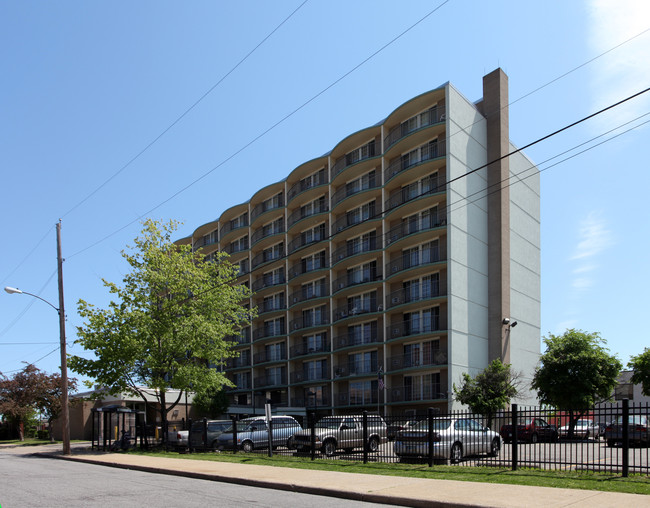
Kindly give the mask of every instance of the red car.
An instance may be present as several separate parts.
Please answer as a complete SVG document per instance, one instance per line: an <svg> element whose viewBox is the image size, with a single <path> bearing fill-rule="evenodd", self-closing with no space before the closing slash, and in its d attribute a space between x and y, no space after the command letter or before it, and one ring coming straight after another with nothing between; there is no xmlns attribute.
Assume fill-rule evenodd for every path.
<svg viewBox="0 0 650 508"><path fill-rule="evenodd" d="M558 440L558 432L556 426L550 424L544 419L536 417L524 418L517 426L517 431L518 441L523 441L532 443L536 443L540 441L545 441L554 442ZM500 435L505 443L510 443L513 439L513 430L512 425L503 425L500 430Z"/></svg>

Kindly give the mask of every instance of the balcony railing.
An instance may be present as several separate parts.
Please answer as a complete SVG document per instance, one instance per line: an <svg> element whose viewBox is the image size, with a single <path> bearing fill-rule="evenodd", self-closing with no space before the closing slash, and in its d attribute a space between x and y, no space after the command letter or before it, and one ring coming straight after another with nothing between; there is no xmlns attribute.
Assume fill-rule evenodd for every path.
<svg viewBox="0 0 650 508"><path fill-rule="evenodd" d="M448 361L447 350L433 349L431 350L424 350L418 354L406 354L393 356L388 359L387 369L390 371L395 371L410 368L426 366L435 366L446 365Z"/></svg>
<svg viewBox="0 0 650 508"><path fill-rule="evenodd" d="M305 301L329 296L329 286L326 279L324 284L319 285L316 290L307 291L302 289L296 291L289 296L289 306Z"/></svg>
<svg viewBox="0 0 650 508"><path fill-rule="evenodd" d="M273 301L260 302L258 305L259 312L264 313L282 310L285 310L287 307L283 297L282 301L273 300Z"/></svg>
<svg viewBox="0 0 650 508"><path fill-rule="evenodd" d="M385 184L386 183L395 176L400 173L411 168L437 158L446 156L446 145L444 140L431 144L427 144L421 147L420 148L418 156L400 156L390 162L384 173Z"/></svg>
<svg viewBox="0 0 650 508"><path fill-rule="evenodd" d="M433 385L417 386L419 387L409 386L390 387L392 388L387 392L388 402L404 402L419 401L442 400L446 400L448 396L445 387L441 384L431 384Z"/></svg>
<svg viewBox="0 0 650 508"><path fill-rule="evenodd" d="M261 227L256 230L251 237L251 245L255 244L261 240L267 237L278 234L283 233L287 230L284 225L284 219L280 222L276 222L270 227Z"/></svg>
<svg viewBox="0 0 650 508"><path fill-rule="evenodd" d="M441 212L435 214L423 217L414 221L405 220L396 226L390 229L385 235L387 246L409 235L423 231L434 229L446 225L446 214Z"/></svg>
<svg viewBox="0 0 650 508"><path fill-rule="evenodd" d="M318 370L311 372L302 372L300 371L291 373L290 377L291 383L314 382L323 381L327 381L331 379L328 366L322 370L318 371Z"/></svg>
<svg viewBox="0 0 650 508"><path fill-rule="evenodd" d="M401 189L389 197L389 198L385 203L385 210L388 211L412 200L429 195L444 191L446 186L444 175L436 175L436 177L429 180L430 188L424 191L417 190L417 191L406 188Z"/></svg>
<svg viewBox="0 0 650 508"><path fill-rule="evenodd" d="M430 264L441 262L447 260L446 249L444 242L442 245L436 248L423 249L416 255L413 253L408 253L402 254L397 258L387 263L386 268L387 277L404 270Z"/></svg>
<svg viewBox="0 0 650 508"><path fill-rule="evenodd" d="M342 406L376 406L378 402L378 396L376 390L372 390L371 393L362 394L342 392L337 395L337 405Z"/></svg>
<svg viewBox="0 0 650 508"><path fill-rule="evenodd" d="M405 121L391 129L384 140L384 151L387 151L390 147L401 139L416 131L437 123L443 122L445 118L444 108L438 108L434 106L434 107L411 118L412 122Z"/></svg>
<svg viewBox="0 0 650 508"><path fill-rule="evenodd" d="M382 280L382 274L375 269L362 274L347 274L340 277L335 280L333 286L333 291L336 292L348 287Z"/></svg>
<svg viewBox="0 0 650 508"><path fill-rule="evenodd" d="M312 234L309 238L299 235L291 241L288 245L288 250L289 254L305 246L320 242L326 240L325 233L321 234ZM329 230L328 229L328 225L326 220L325 224L325 231Z"/></svg>
<svg viewBox="0 0 650 508"><path fill-rule="evenodd" d="M335 250L332 255L332 265L346 258L359 254L376 250L381 247L376 237L375 237L356 243L348 243Z"/></svg>
<svg viewBox="0 0 650 508"><path fill-rule="evenodd" d="M216 231L213 231L211 234L205 235L198 239L193 243L192 250L195 251L205 246L213 245L218 242L218 235Z"/></svg>
<svg viewBox="0 0 650 508"><path fill-rule="evenodd" d="M332 208L340 202L349 197L364 191L380 187L381 183L378 178L365 175L358 183L354 182L351 184L345 184L334 193L331 198Z"/></svg>
<svg viewBox="0 0 650 508"><path fill-rule="evenodd" d="M275 351L271 353L264 351L265 352L256 353L253 358L254 364L256 365L264 363L282 361L286 361L287 359L286 351Z"/></svg>
<svg viewBox="0 0 650 508"><path fill-rule="evenodd" d="M299 208L290 214L287 221L289 228L299 221L303 219L311 216L329 211L328 203L326 198L326 200L312 207L308 208Z"/></svg>
<svg viewBox="0 0 650 508"><path fill-rule="evenodd" d="M314 262L305 263L304 264L302 260L294 264L289 270L289 280L293 279L303 274L327 268L329 268L329 263L327 260L327 253L326 251L324 260L320 260L320 258L316 258Z"/></svg>
<svg viewBox="0 0 650 508"><path fill-rule="evenodd" d="M219 232L219 236L222 238L230 232L241 228L248 227L249 223L248 218L239 221L233 224L233 221L229 221L220 228Z"/></svg>
<svg viewBox="0 0 650 508"><path fill-rule="evenodd" d="M297 357L320 353L330 353L330 346L329 341L326 341L319 345L300 344L290 347L290 356L292 359Z"/></svg>
<svg viewBox="0 0 650 508"><path fill-rule="evenodd" d="M301 193L318 186L327 184L328 182L327 170L317 173L305 179L301 180L292 186L289 190L287 194L287 202L289 202L295 197Z"/></svg>
<svg viewBox="0 0 650 508"><path fill-rule="evenodd" d="M249 242L247 241L243 242L237 241L238 242L233 242L228 245L225 249L227 253L232 255L233 254L240 252L242 252L249 249Z"/></svg>
<svg viewBox="0 0 650 508"><path fill-rule="evenodd" d="M377 328L376 333L370 333L366 334L362 333L349 333L338 336L334 338L334 349L337 350L349 347L361 345L378 343L383 342L383 336L381 328Z"/></svg>
<svg viewBox="0 0 650 508"><path fill-rule="evenodd" d="M265 288L285 284L286 282L286 277L283 275L278 275L272 276L264 275L255 279L252 285L252 290L255 292Z"/></svg>
<svg viewBox="0 0 650 508"><path fill-rule="evenodd" d="M263 388L273 387L278 386L287 386L287 377L285 372L281 375L269 376L263 376L255 378L254 385L256 389Z"/></svg>
<svg viewBox="0 0 650 508"><path fill-rule="evenodd" d="M332 224L331 235L334 235L348 228L366 221L372 220L381 217L381 210L376 206L380 203L375 199L372 213L366 214L361 213L355 214L345 213Z"/></svg>
<svg viewBox="0 0 650 508"><path fill-rule="evenodd" d="M404 321L389 325L386 329L386 334L387 340L396 339L402 337L414 336L433 333L439 331L443 331L447 329L447 319L445 314L441 316L432 316L430 322L425 324L421 322L416 324L409 321Z"/></svg>
<svg viewBox="0 0 650 508"><path fill-rule="evenodd" d="M377 361L364 361L355 363L347 362L343 363L335 367L334 374L334 379L339 378L353 376L368 375L373 374L377 375L378 368Z"/></svg>
<svg viewBox="0 0 650 508"><path fill-rule="evenodd" d="M269 211L278 209L284 207L285 203L283 194L281 193L278 199L272 198L259 204L255 206L251 212L251 221L256 219L259 216Z"/></svg>
<svg viewBox="0 0 650 508"><path fill-rule="evenodd" d="M365 314L383 311L383 305L379 304L375 301L369 301L357 306L348 304L337 308L334 311L334 320L335 322L346 318L358 316Z"/></svg>
<svg viewBox="0 0 650 508"><path fill-rule="evenodd" d="M323 395L321 399L314 401L313 397L308 396L303 398L297 397L291 399L291 403L292 407L305 407L310 409L318 409L322 407L327 407L330 403L330 399L329 395Z"/></svg>
<svg viewBox="0 0 650 508"><path fill-rule="evenodd" d="M226 369L235 369L249 367L251 366L250 356L240 356L240 357L228 359L226 363Z"/></svg>
<svg viewBox="0 0 650 508"><path fill-rule="evenodd" d="M250 328L247 327L241 331L241 334L228 337L227 340L237 344L250 344L251 340Z"/></svg>
<svg viewBox="0 0 650 508"><path fill-rule="evenodd" d="M286 335L284 326L279 326L271 328L262 327L255 329L253 333L253 341L265 338L282 336Z"/></svg>
<svg viewBox="0 0 650 508"><path fill-rule="evenodd" d="M336 160L335 164L332 167L331 173L333 178L348 167L359 162L372 158L379 154L379 150L375 150L375 141L373 140L365 145L350 152Z"/></svg>
<svg viewBox="0 0 650 508"><path fill-rule="evenodd" d="M262 252L255 256L252 260L251 264L253 269L265 263L271 262L283 258L285 255L285 248L280 249L269 252Z"/></svg>
<svg viewBox="0 0 650 508"><path fill-rule="evenodd" d="M289 325L289 329L290 333L294 332L301 329L322 326L328 326L330 323L329 314L329 310L326 310L320 315L309 317L300 317L295 319L291 321Z"/></svg>
<svg viewBox="0 0 650 508"><path fill-rule="evenodd" d="M416 291L412 289L405 289L403 288L393 292L388 295L386 301L387 308L391 308L397 306L405 304L443 296L447 295L447 288L446 279L441 279L443 280L431 281L428 285L426 282L422 282L420 288Z"/></svg>

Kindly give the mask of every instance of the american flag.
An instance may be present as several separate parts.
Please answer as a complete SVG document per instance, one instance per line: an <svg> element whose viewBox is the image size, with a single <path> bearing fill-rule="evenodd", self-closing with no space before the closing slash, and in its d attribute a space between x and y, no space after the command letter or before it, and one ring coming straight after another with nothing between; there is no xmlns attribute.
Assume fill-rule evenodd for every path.
<svg viewBox="0 0 650 508"><path fill-rule="evenodd" d="M382 378L383 369L380 367L378 371L378 389L380 390L384 390L385 388L383 377Z"/></svg>

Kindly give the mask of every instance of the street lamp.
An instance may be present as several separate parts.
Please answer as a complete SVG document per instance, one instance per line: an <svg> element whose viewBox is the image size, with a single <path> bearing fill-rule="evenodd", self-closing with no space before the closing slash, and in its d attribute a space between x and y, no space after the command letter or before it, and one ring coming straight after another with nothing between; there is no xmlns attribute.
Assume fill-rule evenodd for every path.
<svg viewBox="0 0 650 508"><path fill-rule="evenodd" d="M56 310L59 315L60 335L61 371L61 381L62 429L63 455L71 455L69 418L68 395L67 356L66 349L65 322L65 313L63 291L62 264L60 227L61 229L61 220L57 224L57 254L58 276L59 306L58 308L48 301L37 295L8 286L3 289L9 294L25 294L36 298L46 303Z"/></svg>

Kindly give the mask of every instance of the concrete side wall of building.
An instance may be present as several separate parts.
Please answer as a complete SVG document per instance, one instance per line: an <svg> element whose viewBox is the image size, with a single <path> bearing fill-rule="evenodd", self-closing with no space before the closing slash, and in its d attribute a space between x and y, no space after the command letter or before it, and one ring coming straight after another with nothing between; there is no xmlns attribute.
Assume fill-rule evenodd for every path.
<svg viewBox="0 0 650 508"><path fill-rule="evenodd" d="M486 171L482 169L469 176L458 180L449 185L447 200L448 204L448 250L451 254L449 263L449 388L460 381L462 372L468 372L473 375L484 368L488 361L488 271L487 234ZM449 180L453 180L487 163L486 138L486 122L475 106L449 84L447 97L448 110L447 129L450 148L447 163ZM456 405L450 398L450 409Z"/></svg>
<svg viewBox="0 0 650 508"><path fill-rule="evenodd" d="M525 391L517 402L524 404L537 404L536 394L529 390L533 373L540 356L541 255L540 234L540 176L537 167L521 153L510 156L510 220L511 242L510 260L511 272L511 319L516 320L518 326L507 331L510 349L510 362L524 374L522 387ZM510 152L517 148L510 145Z"/></svg>

